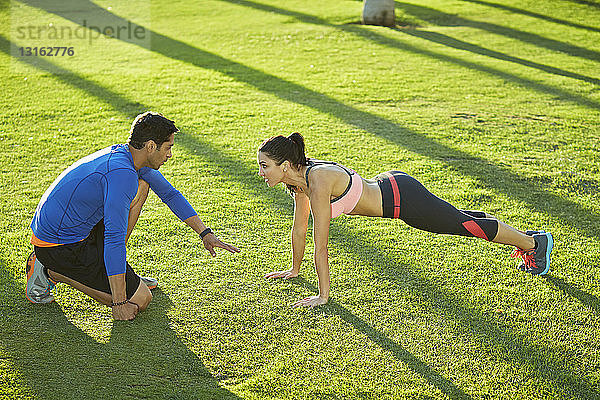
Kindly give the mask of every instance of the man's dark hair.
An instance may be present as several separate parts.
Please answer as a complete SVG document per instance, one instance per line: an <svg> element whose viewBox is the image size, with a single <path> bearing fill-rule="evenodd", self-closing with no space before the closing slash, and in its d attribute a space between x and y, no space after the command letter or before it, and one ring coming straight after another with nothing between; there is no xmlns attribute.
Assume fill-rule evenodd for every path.
<svg viewBox="0 0 600 400"><path fill-rule="evenodd" d="M128 141L129 144L136 149L141 149L147 141L151 140L155 142L159 148L169 139L172 134L179 131L174 124L174 122L166 118L160 114L148 111L136 117L132 124Z"/></svg>

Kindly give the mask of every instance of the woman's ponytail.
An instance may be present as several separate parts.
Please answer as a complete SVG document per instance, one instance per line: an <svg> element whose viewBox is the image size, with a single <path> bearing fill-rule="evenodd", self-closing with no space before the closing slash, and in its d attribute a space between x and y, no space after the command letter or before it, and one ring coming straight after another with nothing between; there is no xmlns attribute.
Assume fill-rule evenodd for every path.
<svg viewBox="0 0 600 400"><path fill-rule="evenodd" d="M297 166L307 165L307 162L305 154L305 146L303 137L299 132L294 132L287 137L293 143L294 147L292 152L293 154L293 161L291 158L290 161Z"/></svg>
<svg viewBox="0 0 600 400"><path fill-rule="evenodd" d="M280 135L268 139L260 146L259 151L266 154L275 161L277 165L281 165L284 161L288 161L297 168L299 168L308 164L305 154L305 149L304 140L301 134L296 131L287 137Z"/></svg>

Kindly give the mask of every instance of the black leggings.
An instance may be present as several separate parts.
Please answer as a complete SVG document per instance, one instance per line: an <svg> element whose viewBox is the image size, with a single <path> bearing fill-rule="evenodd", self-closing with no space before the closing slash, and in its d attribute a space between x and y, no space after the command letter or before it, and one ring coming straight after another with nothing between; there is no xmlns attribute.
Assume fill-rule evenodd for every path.
<svg viewBox="0 0 600 400"><path fill-rule="evenodd" d="M383 217L388 218L397 218L401 219L411 226L423 230L436 233L477 237L492 241L498 233L498 220L490 218L485 218L486 213L479 211L470 211L460 210L429 192L419 181L401 171L390 171L379 175L375 178L378 182L382 195Z"/></svg>

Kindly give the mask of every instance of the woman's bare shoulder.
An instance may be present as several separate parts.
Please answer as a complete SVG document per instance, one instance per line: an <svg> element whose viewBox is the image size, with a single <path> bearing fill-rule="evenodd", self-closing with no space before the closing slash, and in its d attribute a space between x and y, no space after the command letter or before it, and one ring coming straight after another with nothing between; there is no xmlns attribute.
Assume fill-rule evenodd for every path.
<svg viewBox="0 0 600 400"><path fill-rule="evenodd" d="M339 165L329 164L323 164L312 168L308 177L309 190L313 193L317 191L321 192L326 192L331 195L334 191L338 191L338 188L344 187L347 185L348 175Z"/></svg>

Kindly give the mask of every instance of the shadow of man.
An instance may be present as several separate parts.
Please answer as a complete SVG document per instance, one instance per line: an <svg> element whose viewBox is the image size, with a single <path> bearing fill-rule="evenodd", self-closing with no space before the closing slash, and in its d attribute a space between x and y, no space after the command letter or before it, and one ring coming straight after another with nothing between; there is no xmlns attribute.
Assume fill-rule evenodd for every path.
<svg viewBox="0 0 600 400"><path fill-rule="evenodd" d="M236 395L221 387L196 354L188 349L171 327L167 313L173 305L167 294L158 289L153 290L154 299L147 311L132 322L113 321L108 343L98 342L72 323L57 302L42 306L27 303L23 291L23 284L15 281L9 272L6 260L0 260L0 279L3 289L0 293L0 309L2 317L0 324L1 350L7 362L5 367L17 371L18 379L23 379L28 389L14 388L22 393L26 389L33 398L86 399L145 397L168 399L240 399Z"/></svg>

